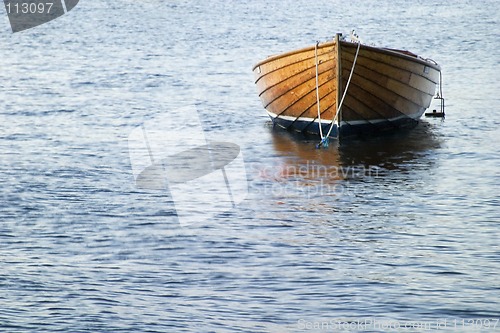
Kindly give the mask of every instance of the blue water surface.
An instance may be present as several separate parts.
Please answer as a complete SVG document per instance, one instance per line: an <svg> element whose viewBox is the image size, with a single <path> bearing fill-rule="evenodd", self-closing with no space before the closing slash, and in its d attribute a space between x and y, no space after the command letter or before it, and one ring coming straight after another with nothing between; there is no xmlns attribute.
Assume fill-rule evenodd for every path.
<svg viewBox="0 0 500 333"><path fill-rule="evenodd" d="M393 327L354 325L366 321L441 324L441 330L469 330L472 318L478 330L491 331L500 317L499 281L500 265L499 80L499 1L307 1L129 1L82 1L71 12L49 23L12 35L6 14L0 37L0 332L249 332L390 331ZM315 150L316 139L302 139L273 129L261 105L253 83L252 65L268 56L330 39L337 32L347 33L354 28L365 43L409 50L438 62L443 68L444 94L447 102L446 119L424 119L415 130L383 137L332 143L328 149ZM240 145L248 181L248 196L233 209L201 221L179 224L174 197L166 191L136 188L128 148L129 133L142 124L186 105L197 109L207 139L218 138ZM355 323L343 330L333 323ZM211 201L211 192L201 193L203 200ZM415 326L404 331L423 331Z"/></svg>

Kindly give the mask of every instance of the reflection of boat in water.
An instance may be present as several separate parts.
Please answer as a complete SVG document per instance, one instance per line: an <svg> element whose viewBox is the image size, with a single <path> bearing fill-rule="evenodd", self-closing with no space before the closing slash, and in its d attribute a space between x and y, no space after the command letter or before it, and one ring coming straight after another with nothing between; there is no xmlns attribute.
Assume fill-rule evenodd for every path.
<svg viewBox="0 0 500 333"><path fill-rule="evenodd" d="M302 135L284 130L269 128L272 141L271 146L275 154L264 164L256 165L254 184L260 194L264 193L277 200L272 202L291 205L294 210L321 211L332 213L345 206L353 196L364 195L372 190L377 191L381 186L389 188L398 179L405 181L409 178L418 177L432 169L435 162L433 152L441 144L431 133L431 126L424 122L411 131L401 131L385 136L380 136L366 140L342 140L333 142L329 149L314 149L316 140L311 141ZM338 200L348 200L340 205L334 204Z"/></svg>
<svg viewBox="0 0 500 333"><path fill-rule="evenodd" d="M319 134L323 137L332 137L383 132L404 127L414 127L424 112L430 105L440 78L440 67L431 60L424 59L408 51L374 47L346 41L341 38L341 34L337 34L334 41L329 42L270 57L256 64L253 70L260 99L274 123L284 128L304 133Z"/></svg>
<svg viewBox="0 0 500 333"><path fill-rule="evenodd" d="M411 169L416 164L429 167L433 164L432 159L426 158L426 153L440 147L440 141L431 133L431 127L427 122L422 122L413 131L401 131L384 136L380 136L366 140L344 140L336 142L336 146L326 150L314 149L314 141L305 141L303 137L284 131L272 131L273 146L277 153L283 156L284 163L292 165L297 169L306 165L314 165L316 169L329 170L336 170L337 180L347 178L355 172L359 175L359 171L372 172L378 168L388 170L397 170L406 171ZM309 175L309 177L317 176L318 172Z"/></svg>
<svg viewBox="0 0 500 333"><path fill-rule="evenodd" d="M343 165L357 165L374 166L389 170L409 171L417 166L431 167L434 160L429 157L429 153L440 147L441 142L432 132L431 124L424 122L420 122L412 131L401 131L384 136L380 136L366 140L353 140L342 142L339 146L339 152L340 160Z"/></svg>

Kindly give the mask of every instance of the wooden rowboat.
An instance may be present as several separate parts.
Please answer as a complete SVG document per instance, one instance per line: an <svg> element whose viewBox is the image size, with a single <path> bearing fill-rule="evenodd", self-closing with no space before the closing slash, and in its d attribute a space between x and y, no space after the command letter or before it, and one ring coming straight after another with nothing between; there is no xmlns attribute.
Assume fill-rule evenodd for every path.
<svg viewBox="0 0 500 333"><path fill-rule="evenodd" d="M310 134L320 134L323 138L376 133L415 125L430 104L440 81L440 65L429 59L424 59L408 51L368 46L359 42L343 40L340 33L332 41L270 57L256 64L253 69L256 84L261 101L274 123L284 128Z"/></svg>

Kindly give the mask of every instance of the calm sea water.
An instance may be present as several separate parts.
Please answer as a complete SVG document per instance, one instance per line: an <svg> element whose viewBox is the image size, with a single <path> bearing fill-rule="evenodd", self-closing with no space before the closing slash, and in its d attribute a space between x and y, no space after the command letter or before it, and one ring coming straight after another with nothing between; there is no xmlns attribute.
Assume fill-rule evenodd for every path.
<svg viewBox="0 0 500 333"><path fill-rule="evenodd" d="M103 1L83 1L70 13L54 21L22 33L12 34L4 14L0 37L0 332L219 332L393 331L454 330L471 330L471 318L479 331L491 331L500 317L500 207L499 90L499 1L316 1L290 0L274 3L263 1ZM312 44L354 28L366 43L407 49L439 62L443 69L447 119L425 119L412 131L384 137L331 144L328 150L313 149L318 140L306 140L273 130L256 94L251 66L268 55ZM199 223L180 225L172 196L162 191L136 189L126 140L133 129L184 105L197 109L207 138L220 137L241 147L248 179L249 194L236 208Z"/></svg>

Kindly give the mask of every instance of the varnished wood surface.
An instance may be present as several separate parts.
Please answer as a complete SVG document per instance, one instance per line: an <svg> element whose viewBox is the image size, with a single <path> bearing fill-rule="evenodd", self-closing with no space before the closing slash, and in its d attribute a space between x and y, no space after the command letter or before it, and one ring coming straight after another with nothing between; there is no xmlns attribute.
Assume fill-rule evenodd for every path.
<svg viewBox="0 0 500 333"><path fill-rule="evenodd" d="M429 106L434 94L439 78L440 67L434 63L422 59L410 53L401 53L396 50L384 49L361 45L351 82L339 118L346 123L360 121L370 122L380 120L386 120L400 117L419 118ZM264 106L271 114L282 117L317 120L315 50L313 46L271 57L257 64L254 68L254 73L258 92ZM336 41L318 45L318 76L321 118L326 121L332 121L336 115L339 100L344 92L356 52L357 44L342 41L338 50Z"/></svg>
<svg viewBox="0 0 500 333"><path fill-rule="evenodd" d="M262 63L254 68L258 92L265 108L273 114L295 117L317 118L316 95L316 60L318 64L318 81L321 115L326 119L333 119L336 111L335 107L337 92L336 73L337 60L336 53L336 43L327 43L319 46L317 51L318 57L315 57L315 47L304 48L299 52L290 52L280 56L270 58L267 62Z"/></svg>

